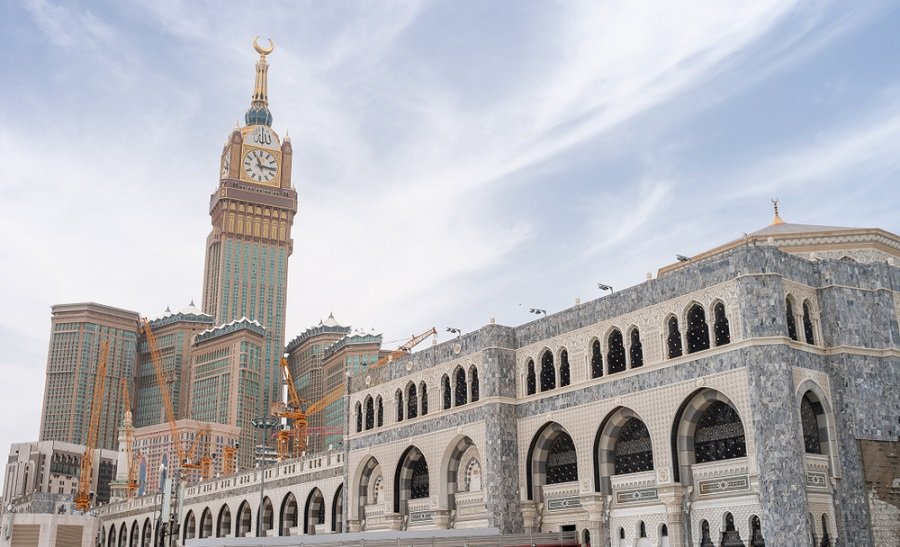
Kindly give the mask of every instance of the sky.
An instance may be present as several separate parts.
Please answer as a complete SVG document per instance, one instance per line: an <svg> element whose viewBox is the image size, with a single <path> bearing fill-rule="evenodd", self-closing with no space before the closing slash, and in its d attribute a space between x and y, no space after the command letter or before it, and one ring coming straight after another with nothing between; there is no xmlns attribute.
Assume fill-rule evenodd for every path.
<svg viewBox="0 0 900 547"><path fill-rule="evenodd" d="M294 153L293 180L299 195L288 286L287 341L332 313L343 324L384 335L386 348L434 326L447 341L447 326L470 332L492 321L513 327L533 320L530 307L555 312L602 295L598 282L618 290L637 284L679 255L697 254L770 224L774 197L786 222L880 228L900 234L900 6L895 2L789 1L642 2L470 0L439 2L206 2L150 1L71 2L13 1L1 3L0 170L0 361L1 447L38 438L52 304L92 301L140 312L150 318L200 302L209 197L217 187L222 144L249 107L257 55L250 46L256 35L277 45L269 60L269 96L274 131L291 137Z"/></svg>

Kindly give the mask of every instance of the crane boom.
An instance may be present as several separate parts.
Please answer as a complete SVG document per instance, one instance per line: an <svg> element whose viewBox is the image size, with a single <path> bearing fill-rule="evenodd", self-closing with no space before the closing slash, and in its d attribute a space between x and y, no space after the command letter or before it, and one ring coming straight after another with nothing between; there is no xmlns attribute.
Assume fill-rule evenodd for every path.
<svg viewBox="0 0 900 547"><path fill-rule="evenodd" d="M77 494L75 498L75 506L80 511L87 511L90 507L91 501L90 490L93 467L93 454L97 441L105 385L108 351L108 339L101 344L100 355L96 372L90 415L90 420L84 454L81 463L80 473Z"/></svg>
<svg viewBox="0 0 900 547"><path fill-rule="evenodd" d="M437 334L436 328L432 327L431 329L417 335L413 335L407 342L403 344L386 356L381 358L367 368L369 370L380 367L387 363L404 356L410 353L413 348L430 336L436 336Z"/></svg>

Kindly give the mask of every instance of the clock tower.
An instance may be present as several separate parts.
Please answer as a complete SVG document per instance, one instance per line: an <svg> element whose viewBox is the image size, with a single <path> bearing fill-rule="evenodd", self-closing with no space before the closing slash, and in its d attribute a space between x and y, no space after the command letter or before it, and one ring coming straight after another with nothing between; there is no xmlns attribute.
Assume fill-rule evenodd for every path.
<svg viewBox="0 0 900 547"><path fill-rule="evenodd" d="M297 209L297 194L291 183L292 149L288 136L282 141L271 127L272 115L268 107L267 84L267 57L275 47L269 40L269 47L263 48L254 40L254 47L259 56L251 105L245 115L245 125L234 129L225 143L221 157L219 184L210 201L211 231L207 239L203 291L203 311L213 316L216 325L224 325L245 318L259 323L265 331L258 376L259 398L252 397L256 402L255 416L268 416L270 403L280 399L281 385L280 360L283 355L287 288L288 259L292 252L291 228ZM238 427L249 428L249 423L235 423Z"/></svg>

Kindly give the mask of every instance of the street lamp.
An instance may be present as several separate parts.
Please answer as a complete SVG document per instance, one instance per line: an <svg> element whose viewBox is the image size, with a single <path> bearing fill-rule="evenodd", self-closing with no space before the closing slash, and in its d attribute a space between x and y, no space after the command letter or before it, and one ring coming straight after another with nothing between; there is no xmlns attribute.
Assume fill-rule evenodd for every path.
<svg viewBox="0 0 900 547"><path fill-rule="evenodd" d="M529 308L529 312L537 315L542 314L546 317L547 313L545 309L533 308Z"/></svg>
<svg viewBox="0 0 900 547"><path fill-rule="evenodd" d="M613 287L611 285L607 285L602 283L598 283L598 289L602 291L609 291L611 295L613 291Z"/></svg>
<svg viewBox="0 0 900 547"><path fill-rule="evenodd" d="M262 537L262 522L264 507L265 471L264 467L267 450L267 441L268 435L267 430L278 428L279 422L269 417L262 417L251 420L251 425L255 428L263 431L263 452L259 464L261 475L260 498L257 519L257 537Z"/></svg>
<svg viewBox="0 0 900 547"><path fill-rule="evenodd" d="M448 327L447 326L446 331L456 335L459 336L461 335L461 329L453 327Z"/></svg>

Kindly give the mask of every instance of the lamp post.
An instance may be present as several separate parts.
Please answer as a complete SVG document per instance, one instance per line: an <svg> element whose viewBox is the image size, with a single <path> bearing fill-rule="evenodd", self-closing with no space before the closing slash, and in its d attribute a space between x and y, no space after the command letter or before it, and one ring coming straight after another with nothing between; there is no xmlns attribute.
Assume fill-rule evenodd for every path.
<svg viewBox="0 0 900 547"><path fill-rule="evenodd" d="M602 291L609 291L611 295L613 292L613 287L610 285L605 284L601 283L598 283L598 289Z"/></svg>
<svg viewBox="0 0 900 547"><path fill-rule="evenodd" d="M530 308L528 312L534 314L538 315L543 314L544 317L546 317L547 313L545 309L535 308Z"/></svg>
<svg viewBox="0 0 900 547"><path fill-rule="evenodd" d="M268 430L276 428L279 424L278 421L268 417L262 417L251 420L251 425L255 428L263 431L263 451L259 463L261 474L260 498L257 519L257 537L262 537L262 521L264 508L265 470L265 459L267 451L267 446Z"/></svg>

